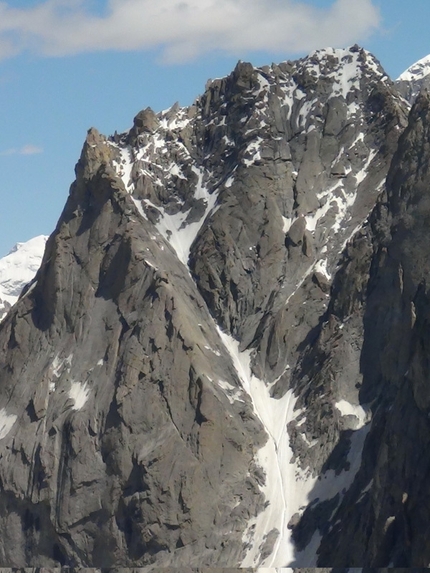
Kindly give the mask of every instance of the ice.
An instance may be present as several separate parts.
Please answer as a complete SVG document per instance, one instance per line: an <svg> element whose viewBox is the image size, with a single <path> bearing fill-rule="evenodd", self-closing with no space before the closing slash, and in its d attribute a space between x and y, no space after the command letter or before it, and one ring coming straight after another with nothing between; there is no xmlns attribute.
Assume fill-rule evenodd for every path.
<svg viewBox="0 0 430 573"><path fill-rule="evenodd" d="M5 408L0 409L0 440L6 437L12 428L17 418L17 416L13 414L7 414Z"/></svg>
<svg viewBox="0 0 430 573"><path fill-rule="evenodd" d="M69 391L69 397L74 403L71 409L77 410L81 410L87 401L89 394L89 390L86 383L82 384L78 382L72 382L71 387Z"/></svg>

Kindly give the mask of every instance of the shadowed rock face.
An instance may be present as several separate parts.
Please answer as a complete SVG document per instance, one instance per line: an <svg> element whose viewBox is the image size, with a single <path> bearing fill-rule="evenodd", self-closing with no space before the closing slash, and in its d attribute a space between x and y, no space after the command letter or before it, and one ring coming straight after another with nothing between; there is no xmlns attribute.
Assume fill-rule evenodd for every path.
<svg viewBox="0 0 430 573"><path fill-rule="evenodd" d="M150 572L159 567L239 567L253 550L255 567L288 566L278 560L286 531L268 520L265 538L258 538L258 519L270 504L280 503L266 487L274 467L258 453L273 441L279 466L294 460L298 484L311 479L312 491L289 524L296 547L296 566L359 567L425 563L426 556L419 533L422 508L406 486L426 445L426 237L427 101L419 100L396 153L398 138L406 127L407 105L371 55L357 47L348 50L323 50L301 60L259 69L241 62L229 77L211 82L194 105L157 114L148 108L137 115L130 131L107 139L92 128L88 134L65 209L48 243L39 273L0 327L0 563L14 566L143 567ZM272 405L293 389L296 401L296 413L288 423L293 460L282 452L259 410L258 393L249 381L258 382ZM413 534L400 527L389 500L416 509ZM405 412L414 420L407 432L397 430ZM408 465L389 453L401 447ZM407 434L419 449L407 451ZM248 356L256 379L247 373ZM425 462L420 493L424 497ZM237 340L241 356L227 335ZM385 486L398 473L403 478Z"/></svg>
<svg viewBox="0 0 430 573"><path fill-rule="evenodd" d="M387 192L381 197L367 224L351 243L333 285L331 303L315 344L307 350L302 363L301 379L306 371L310 378L308 393L303 393L303 407L314 399L322 401L316 390L319 385L324 398L336 387L339 393L351 393L354 381L359 400L372 422L365 439L361 465L349 490L326 513L321 503L307 510L296 530L298 542L303 541L318 528L324 532L319 550L318 564L340 567L428 566L430 555L426 523L430 509L427 486L429 434L428 343L428 234L430 210L428 176L430 165L430 106L428 96L421 95L412 109L408 126L401 138L387 180ZM341 433L337 449L347 451L354 446L350 428ZM335 447L325 467L339 468ZM343 359L347 350L356 354L356 367ZM312 371L317 360L319 365L319 373Z"/></svg>

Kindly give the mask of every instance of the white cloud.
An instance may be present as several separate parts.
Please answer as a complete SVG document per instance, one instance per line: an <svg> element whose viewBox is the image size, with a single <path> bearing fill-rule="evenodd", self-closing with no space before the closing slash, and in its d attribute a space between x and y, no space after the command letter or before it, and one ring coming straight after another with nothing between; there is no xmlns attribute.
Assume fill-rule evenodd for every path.
<svg viewBox="0 0 430 573"><path fill-rule="evenodd" d="M9 57L26 50L45 55L59 56L101 50L143 50L153 48L161 49L164 60L174 62L190 60L206 52L221 50L238 56L247 51L260 50L290 53L307 52L318 47L333 46L344 46L363 41L379 27L380 14L373 0L335 0L328 8L315 8L310 2L289 0L107 0L103 16L87 12L83 0L45 0L30 8L13 9L11 2L0 2L0 57Z"/></svg>
<svg viewBox="0 0 430 573"><path fill-rule="evenodd" d="M18 152L19 154L24 155L30 155L39 154L43 152L42 148L31 144L27 144L22 147Z"/></svg>
<svg viewBox="0 0 430 573"><path fill-rule="evenodd" d="M1 152L0 151L0 155L4 156L11 155L32 155L36 154L43 153L43 148L31 144L27 144L19 148L10 148Z"/></svg>

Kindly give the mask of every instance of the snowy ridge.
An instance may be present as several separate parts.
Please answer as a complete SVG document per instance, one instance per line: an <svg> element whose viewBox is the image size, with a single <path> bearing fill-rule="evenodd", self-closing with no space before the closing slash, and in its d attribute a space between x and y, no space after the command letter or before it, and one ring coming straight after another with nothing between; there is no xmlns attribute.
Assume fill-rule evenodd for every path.
<svg viewBox="0 0 430 573"><path fill-rule="evenodd" d="M334 245L342 235L350 238L355 203L365 182L371 166L378 154L377 148L366 152L364 117L360 96L363 81L372 85L379 81L387 83L389 80L375 57L364 49L328 49L318 50L300 60L264 68L254 68L258 74L258 84L252 93L256 103L250 116L243 119L244 123L259 126L245 132L249 139L242 155L242 165L249 167L261 160L263 147L270 136L270 123L267 113L270 99L277 97L288 110L288 115L295 133L309 134L318 128L322 130L321 107L332 98L341 98L347 103L347 118L363 128L354 139L344 145L331 163L331 173L328 179L321 176L315 183L315 192L320 206L314 210L298 214L305 217L307 229L313 236L321 254L330 252L330 262L326 256L317 259L316 264L323 265L327 278L333 269L333 260L343 248L333 250ZM329 87L326 95L315 94L313 89L302 88L303 77L316 84L323 77ZM283 216L284 232L287 232L298 216L294 213ZM297 178L300 168L298 164L292 174ZM377 188L381 189L382 179Z"/></svg>
<svg viewBox="0 0 430 573"><path fill-rule="evenodd" d="M430 74L430 55L427 55L413 64L398 77L396 81L404 81L408 82L413 81L418 81L422 79Z"/></svg>
<svg viewBox="0 0 430 573"><path fill-rule="evenodd" d="M422 89L429 88L430 86L430 55L428 55L416 62L403 72L395 82L399 90L399 91L409 104L413 104L416 98Z"/></svg>
<svg viewBox="0 0 430 573"><path fill-rule="evenodd" d="M295 131L309 133L315 129L315 123L320 121L321 100L310 91L304 89L301 78L306 77L316 82L323 76L330 87L329 93L324 97L328 100L335 97L341 97L348 102L348 117L354 117L361 111L355 97L360 90L360 83L363 78L369 78L389 81L378 62L370 53L363 50L353 52L351 49L329 49L319 50L296 62L285 62L275 66L255 69L258 74L258 84L247 100L256 100L252 115L242 119L246 126L251 118L253 127L245 132L245 136L252 136L244 153L244 165L249 166L261 159L260 148L264 140L261 136L262 132L269 133L267 110L269 98L278 97L283 106L287 106Z"/></svg>
<svg viewBox="0 0 430 573"><path fill-rule="evenodd" d="M40 235L24 243L18 243L11 251L8 255L0 259L0 320L3 318L7 311L18 299L24 286L32 280L40 265L48 236Z"/></svg>
<svg viewBox="0 0 430 573"><path fill-rule="evenodd" d="M343 99L347 106L347 116L357 125L364 124L360 95L363 81L389 81L378 62L369 52L354 47L349 49L332 49L318 50L301 60L253 69L256 77L252 89L242 94L243 101L249 103L240 122L244 127L240 141L231 139L236 128L227 112L227 104L221 88L228 78L207 82L208 93L221 91L218 104L208 108L200 97L193 106L180 108L177 104L169 109L154 115L153 123L130 144L128 132L110 143L119 153L114 164L140 215L154 223L157 230L175 250L179 259L187 265L190 248L207 218L214 212L221 191L234 185L236 170L246 169L263 161L263 150L274 138L272 131L271 103L275 98L286 113L294 134L309 134L317 129L323 130L321 108L332 98ZM314 235L320 250L328 250L338 234L350 235L349 223L361 183L366 179L369 166L376 155L376 151L364 157L364 135L361 131L353 142L346 143L332 163L328 181L326 175L321 175L315 192L320 206L305 214L308 230ZM193 139L202 127L206 138L216 141L217 163L211 165L211 152L196 158ZM225 161L235 151L238 162L226 173L224 169ZM283 213L286 232L297 217L297 213ZM316 93L314 87L324 77L326 93ZM300 165L293 165L293 173L300 173ZM310 82L310 88L303 87Z"/></svg>

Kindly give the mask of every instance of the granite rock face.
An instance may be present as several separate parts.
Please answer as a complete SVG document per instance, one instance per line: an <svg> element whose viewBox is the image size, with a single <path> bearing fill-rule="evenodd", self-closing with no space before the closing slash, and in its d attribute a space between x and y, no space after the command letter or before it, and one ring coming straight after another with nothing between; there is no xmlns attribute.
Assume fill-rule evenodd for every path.
<svg viewBox="0 0 430 573"><path fill-rule="evenodd" d="M354 567L425 566L430 562L426 540L426 458L429 400L427 393L427 189L429 146L428 100L419 97L408 122L409 106L372 55L356 46L346 50L320 50L301 60L259 68L240 62L229 77L209 82L203 95L189 108L174 107L158 115L148 108L137 114L129 132L106 138L93 129L88 133L66 206L48 243L40 270L0 326L0 564L17 567L140 567L149 572L162 568Z"/></svg>
<svg viewBox="0 0 430 573"><path fill-rule="evenodd" d="M165 563L196 565L205 561L223 565L240 561L242 526L264 501L259 491L253 455L266 439L262 427L253 414L249 397L243 394L232 365L222 347L205 304L184 266L162 242L151 238L151 228L137 219L135 206L111 166L113 151L105 139L92 129L87 138L70 196L55 233L50 237L40 271L15 311L2 322L2 434L4 447L1 464L1 562L106 566L136 564ZM240 400L229 400L229 392L243 396ZM218 380L228 381L228 392L219 385ZM17 398L6 403L11 391ZM224 551L213 554L222 543Z"/></svg>
<svg viewBox="0 0 430 573"><path fill-rule="evenodd" d="M345 309L345 281L338 283L338 295L334 296L329 321L346 324L338 338L336 354L346 342L353 343L350 324L359 321L363 328L360 362L359 400L372 418L372 423L364 445L363 461L354 483L331 518L333 526L329 528L320 549L319 562L338 566L399 567L428 567L430 555L426 522L430 511L427 489L429 433L428 344L427 324L429 304L427 285L429 280L428 247L430 143L430 103L427 95L420 95L412 109L408 126L401 138L387 180L387 190L374 210L364 235L353 242L341 272L348 274L360 259L363 263L356 291L360 304ZM348 371L338 371L338 376L345 379ZM336 298L341 304L336 308Z"/></svg>

